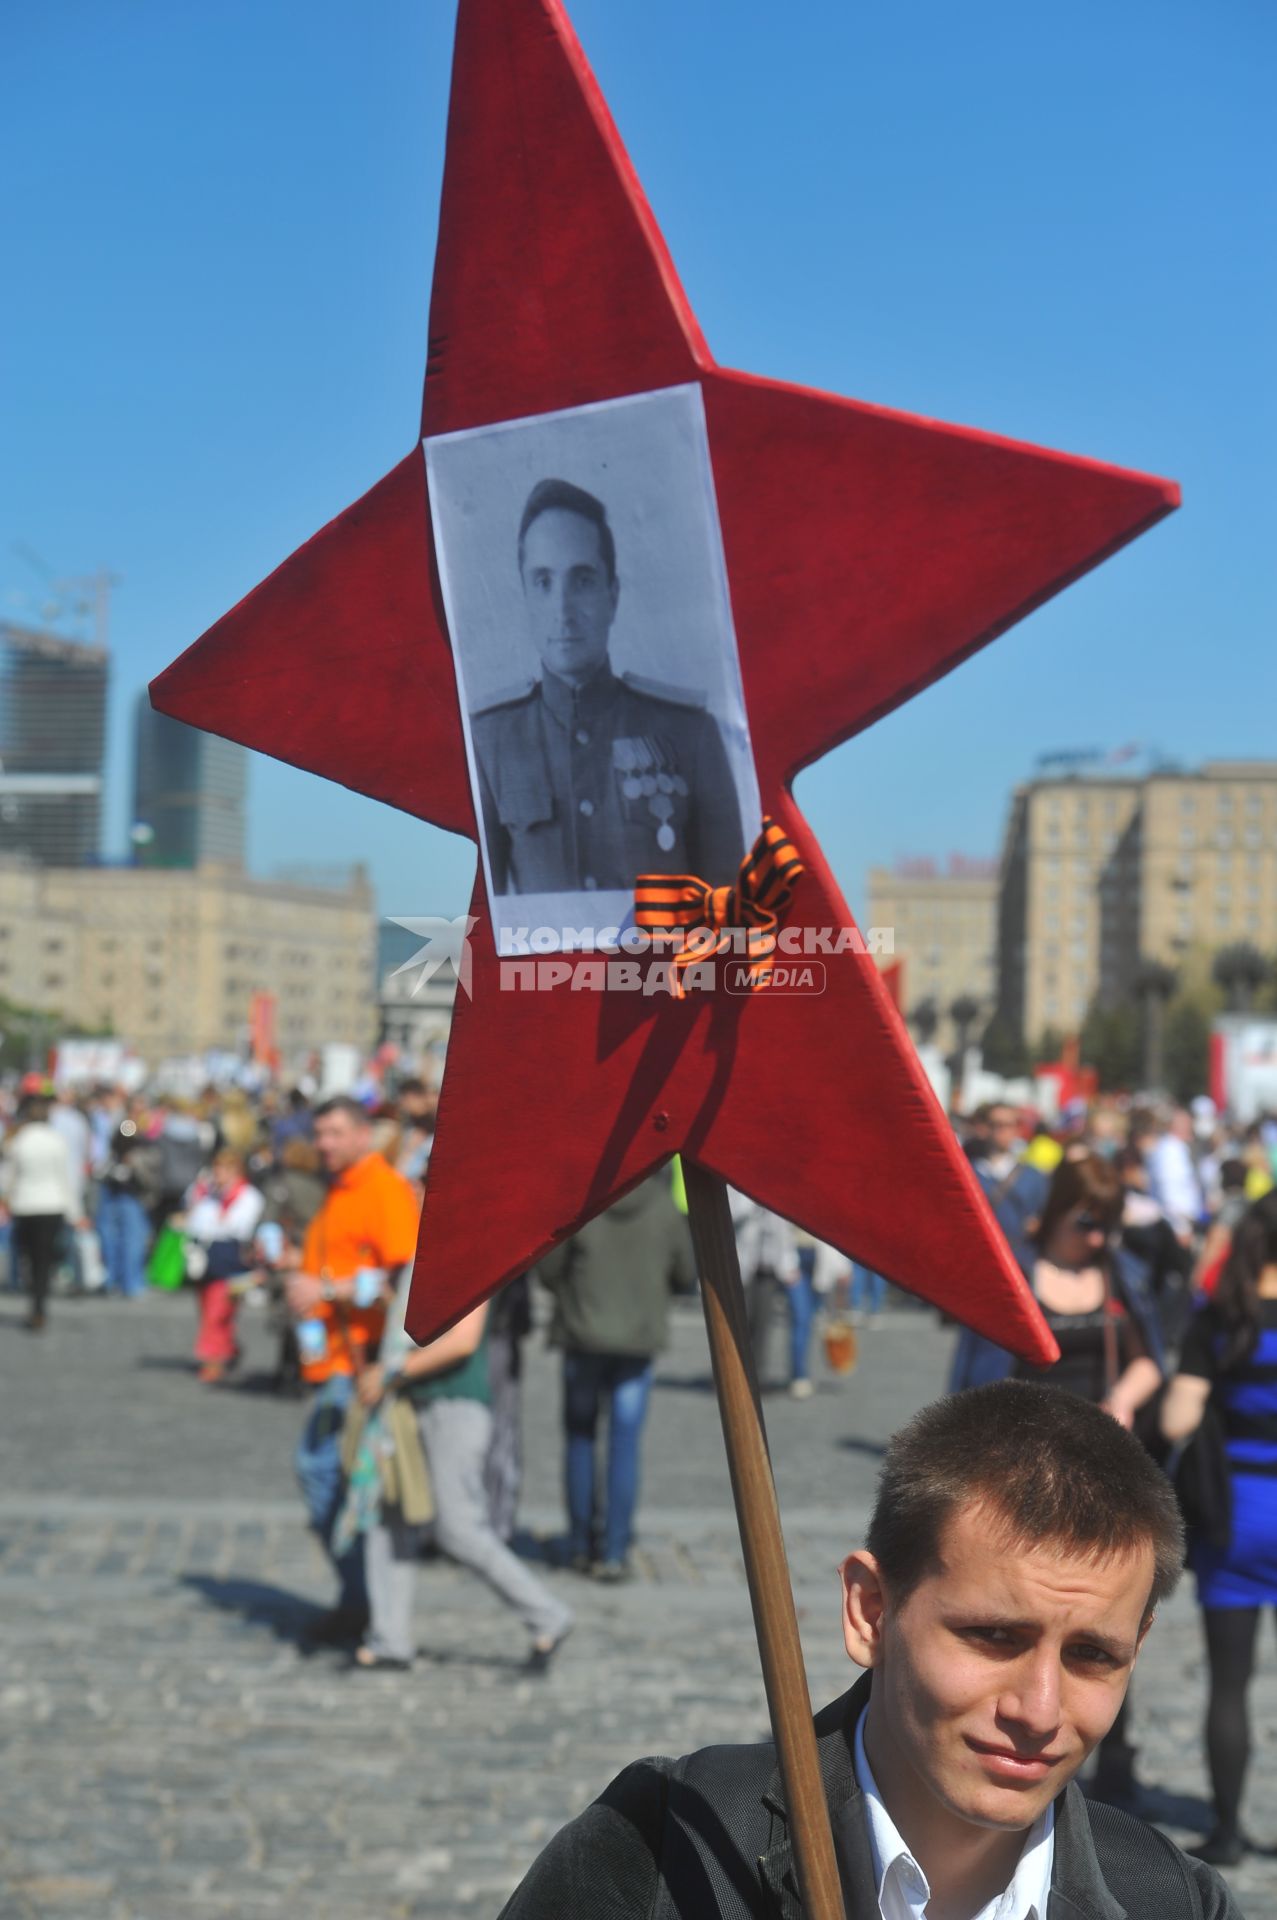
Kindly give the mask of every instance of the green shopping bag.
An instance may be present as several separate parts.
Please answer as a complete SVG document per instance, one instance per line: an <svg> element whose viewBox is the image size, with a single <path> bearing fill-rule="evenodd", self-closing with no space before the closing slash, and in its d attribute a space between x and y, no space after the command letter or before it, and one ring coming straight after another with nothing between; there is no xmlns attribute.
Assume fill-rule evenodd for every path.
<svg viewBox="0 0 1277 1920"><path fill-rule="evenodd" d="M177 1227L165 1224L157 1235L148 1260L146 1270L147 1280L152 1287L163 1290L176 1290L183 1285L185 1278L185 1237Z"/></svg>

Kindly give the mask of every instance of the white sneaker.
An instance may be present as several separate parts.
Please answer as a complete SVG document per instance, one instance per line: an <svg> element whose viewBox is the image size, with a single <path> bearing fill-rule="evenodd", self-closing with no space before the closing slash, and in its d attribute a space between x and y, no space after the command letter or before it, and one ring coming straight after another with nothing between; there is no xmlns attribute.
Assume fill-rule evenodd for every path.
<svg viewBox="0 0 1277 1920"><path fill-rule="evenodd" d="M803 1378L794 1380L790 1383L789 1390L790 1397L796 1400L805 1400L812 1397L814 1390L812 1382L808 1379Z"/></svg>

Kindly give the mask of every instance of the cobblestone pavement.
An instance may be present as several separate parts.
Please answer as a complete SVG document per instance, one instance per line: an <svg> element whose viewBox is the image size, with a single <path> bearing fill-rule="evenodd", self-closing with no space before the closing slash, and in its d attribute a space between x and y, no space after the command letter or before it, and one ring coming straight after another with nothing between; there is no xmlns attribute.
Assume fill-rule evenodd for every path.
<svg viewBox="0 0 1277 1920"><path fill-rule="evenodd" d="M289 1463L301 1409L264 1390L271 1343L252 1319L243 1383L210 1392L189 1376L190 1302L55 1301L49 1333L37 1342L21 1332L17 1302L0 1296L0 1379L6 1440L0 1502L0 1727L5 1761L0 1831L0 1920L204 1920L292 1915L331 1920L493 1915L545 1839L633 1756L765 1734L766 1716L698 1308L682 1309L652 1398L636 1580L603 1589L556 1570L547 1574L578 1608L579 1627L546 1681L524 1676L522 1630L475 1582L444 1565L424 1566L418 1585L419 1664L409 1676L351 1674L335 1654L302 1655L297 1638L308 1614L331 1598L328 1575L303 1528ZM823 1380L809 1403L769 1395L767 1414L814 1698L823 1701L850 1684L837 1626L834 1566L863 1526L884 1437L942 1385L950 1340L927 1315L901 1310L863 1336L861 1365L848 1381ZM1199 1733L1204 1683L1195 1605L1186 1590L1167 1608L1142 1658L1134 1705L1143 1772L1170 1831L1190 1842L1207 1822ZM530 1345L525 1397L528 1468L524 1514L532 1535L559 1527L556 1368L538 1336ZM1254 1697L1257 1748L1248 1811L1261 1839L1277 1839L1277 1665L1268 1639ZM1254 1857L1232 1877L1250 1920L1277 1918L1277 1857Z"/></svg>

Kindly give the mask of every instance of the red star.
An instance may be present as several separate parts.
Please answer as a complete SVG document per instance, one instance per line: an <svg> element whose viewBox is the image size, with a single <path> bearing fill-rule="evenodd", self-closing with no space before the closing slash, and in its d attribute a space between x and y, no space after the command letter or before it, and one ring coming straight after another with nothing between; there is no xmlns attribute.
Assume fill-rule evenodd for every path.
<svg viewBox="0 0 1277 1920"><path fill-rule="evenodd" d="M788 790L797 770L916 693L1177 504L1172 483L720 369L710 356L600 93L558 0L460 0L423 418L426 436L699 380L703 391L732 602L763 804L791 834L808 866L789 917L805 926L850 926L848 909ZM1032 1357L1049 1358L1052 1344L870 960L830 958L825 996L694 996L682 1003L624 995L501 992L481 880L476 882L473 1001L458 997L414 1282L410 1328L425 1340L677 1149L917 1293ZM424 463L416 445L386 478L280 567L153 683L155 706L472 838L477 837L453 669L434 564Z"/></svg>

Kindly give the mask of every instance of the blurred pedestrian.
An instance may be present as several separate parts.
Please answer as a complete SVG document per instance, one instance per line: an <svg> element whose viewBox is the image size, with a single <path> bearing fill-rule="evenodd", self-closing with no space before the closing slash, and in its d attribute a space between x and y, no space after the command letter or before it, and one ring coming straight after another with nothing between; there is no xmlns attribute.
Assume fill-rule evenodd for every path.
<svg viewBox="0 0 1277 1920"><path fill-rule="evenodd" d="M184 1224L187 1246L187 1279L197 1288L199 1320L194 1352L200 1381L216 1385L240 1358L235 1322L237 1299L231 1283L254 1265L252 1246L264 1205L262 1195L248 1180L243 1157L226 1147L214 1155L208 1175L197 1181L188 1196Z"/></svg>
<svg viewBox="0 0 1277 1920"><path fill-rule="evenodd" d="M1050 1177L1028 1157L1017 1110L1007 1102L995 1102L976 1112L976 1125L966 1144L967 1155L998 1223L1016 1260L1026 1272L1033 1260L1033 1236L1043 1213ZM1005 1377L1012 1367L1011 1355L996 1343L964 1326L959 1331L949 1378L949 1391L955 1392Z"/></svg>
<svg viewBox="0 0 1277 1920"><path fill-rule="evenodd" d="M423 1188L433 1143L437 1097L419 1078L411 1078L402 1082L398 1090L397 1103L401 1131L396 1165L401 1173L419 1187Z"/></svg>
<svg viewBox="0 0 1277 1920"><path fill-rule="evenodd" d="M295 1321L286 1304L286 1277L295 1256L299 1254L307 1228L323 1202L326 1188L313 1138L310 1131L290 1133L261 1180L265 1208L258 1233L257 1258L269 1290L271 1321L279 1342L273 1383L278 1391L300 1393L303 1384ZM307 1110L308 1127L312 1124Z"/></svg>
<svg viewBox="0 0 1277 1920"><path fill-rule="evenodd" d="M5 1146L2 1166L3 1196L12 1219L13 1258L20 1271L26 1271L30 1306L27 1328L35 1333L43 1330L46 1319L46 1301L60 1241L78 1206L73 1186L70 1155L64 1138L49 1123L49 1102L36 1095L25 1100L19 1110L17 1125Z"/></svg>
<svg viewBox="0 0 1277 1920"><path fill-rule="evenodd" d="M1191 1113L1183 1107L1175 1107L1165 1116L1160 1132L1147 1154L1150 1190L1184 1245L1191 1245L1194 1232L1203 1215L1203 1195L1193 1156L1194 1127Z"/></svg>
<svg viewBox="0 0 1277 1920"><path fill-rule="evenodd" d="M370 1116L356 1100L341 1095L318 1106L314 1118L314 1144L330 1183L323 1203L309 1225L301 1251L281 1249L281 1265L293 1269L287 1284L288 1303L296 1321L303 1378L316 1390L294 1459L312 1526L327 1549L342 1501L341 1432L358 1376L374 1356L384 1328L386 1303L415 1254L419 1205L410 1185L372 1150ZM358 1544L333 1559L340 1585L336 1607L313 1629L313 1637L340 1642L357 1637L367 1622L367 1601L362 1552Z"/></svg>
<svg viewBox="0 0 1277 1920"><path fill-rule="evenodd" d="M1192 1851L1214 1865L1237 1864L1250 1846L1240 1822L1251 1744L1248 1701L1261 1608L1277 1605L1277 1192L1254 1204L1235 1229L1232 1246L1212 1298L1198 1311L1186 1335L1178 1369L1163 1402L1160 1425L1169 1443L1185 1443L1201 1433L1199 1445L1221 1453L1227 1494L1214 1513L1198 1513L1189 1551L1203 1617L1210 1680L1205 1735L1216 1825L1205 1843Z"/></svg>
<svg viewBox="0 0 1277 1920"><path fill-rule="evenodd" d="M56 1252L56 1266L68 1268L73 1293L83 1293L86 1289L84 1237L91 1234L87 1214L88 1184L92 1176L93 1142L89 1121L83 1109L64 1088L55 1093L49 1112L50 1123L66 1142L70 1164L74 1207L63 1227ZM100 1284L100 1256L93 1260ZM90 1252L96 1256L96 1250L90 1242Z"/></svg>
<svg viewBox="0 0 1277 1920"><path fill-rule="evenodd" d="M1193 1271L1193 1287L1197 1293L1208 1296L1214 1292L1231 1248L1233 1233L1252 1203L1246 1196L1247 1165L1240 1157L1230 1156L1221 1161L1219 1173L1220 1194L1218 1207L1202 1242Z"/></svg>
<svg viewBox="0 0 1277 1920"><path fill-rule="evenodd" d="M147 1203L155 1191L153 1176L153 1150L133 1117L122 1118L109 1144L104 1165L100 1168L96 1222L106 1274L106 1291L130 1300L143 1294L146 1286L145 1262L151 1231Z"/></svg>
<svg viewBox="0 0 1277 1920"><path fill-rule="evenodd" d="M796 1258L786 1290L790 1337L790 1375L788 1389L792 1398L803 1400L810 1398L814 1390L810 1375L810 1352L817 1305L816 1275L818 1247L813 1237L802 1230L792 1229Z"/></svg>
<svg viewBox="0 0 1277 1920"><path fill-rule="evenodd" d="M521 1396L522 1344L532 1329L531 1290L528 1274L520 1274L489 1300L487 1336L492 1431L483 1474L490 1517L497 1537L509 1544L514 1536L522 1474Z"/></svg>
<svg viewBox="0 0 1277 1920"><path fill-rule="evenodd" d="M1165 1357L1160 1327L1143 1268L1119 1243L1124 1193L1120 1174L1112 1161L1093 1155L1085 1158L1064 1157L1056 1170L1033 1238L1036 1252L1028 1273L1034 1296L1061 1352L1058 1361L1043 1370L1018 1361L1015 1374L1069 1391L1103 1409L1128 1430L1134 1427L1136 1416L1152 1399L1164 1379ZM1134 1774L1135 1751L1127 1736L1130 1694L1100 1745L1091 1791L1096 1796L1134 1812L1140 1793Z"/></svg>
<svg viewBox="0 0 1277 1920"><path fill-rule="evenodd" d="M810 1334L810 1316L804 1315L806 1299L799 1296L797 1316L792 1291L802 1277L794 1228L787 1220L733 1189L728 1189L756 1378L760 1391L768 1385L770 1337L776 1306L784 1302L790 1338L790 1380L797 1378L793 1371L796 1328L804 1349ZM801 1388L798 1397L806 1397Z"/></svg>
<svg viewBox="0 0 1277 1920"><path fill-rule="evenodd" d="M1121 1149L1115 1160L1124 1186L1120 1244L1143 1265L1158 1313L1165 1343L1177 1346L1192 1308L1192 1253L1178 1235L1152 1193L1144 1158L1134 1147Z"/></svg>
<svg viewBox="0 0 1277 1920"><path fill-rule="evenodd" d="M183 1208L187 1194L211 1161L218 1144L218 1129L198 1114L193 1102L168 1097L161 1104L156 1161L158 1188L154 1203L153 1224L156 1231Z"/></svg>
<svg viewBox="0 0 1277 1920"><path fill-rule="evenodd" d="M288 1145L297 1141L311 1143L313 1132L313 1117L307 1096L301 1088L293 1087L288 1092L284 1111L270 1118L268 1131L271 1148L276 1162L280 1159Z"/></svg>
<svg viewBox="0 0 1277 1920"><path fill-rule="evenodd" d="M530 1671L543 1675L573 1625L572 1611L495 1534L483 1480L491 1437L489 1367L485 1336L488 1308L485 1301L432 1343L398 1357L392 1366L371 1365L362 1373L357 1390L365 1408L376 1409L387 1392L405 1394L416 1413L435 1506L434 1537L440 1551L477 1574L519 1616L532 1637L528 1660ZM405 1668L414 1658L413 1599L420 1540L393 1510L382 1514L365 1539L370 1620L368 1632L354 1659L360 1669Z"/></svg>
<svg viewBox="0 0 1277 1920"><path fill-rule="evenodd" d="M536 1271L555 1299L549 1341L563 1350L563 1415L570 1560L575 1569L611 1582L627 1578L640 1483L641 1442L657 1355L668 1343L669 1298L673 1290L693 1291L695 1275L689 1228L674 1206L668 1169L663 1167L543 1258ZM602 1416L607 1421L606 1497L597 1500L596 1440Z"/></svg>
<svg viewBox="0 0 1277 1920"><path fill-rule="evenodd" d="M886 1283L883 1277L874 1270L859 1263L853 1263L849 1303L854 1324L873 1326L882 1310L886 1289Z"/></svg>

